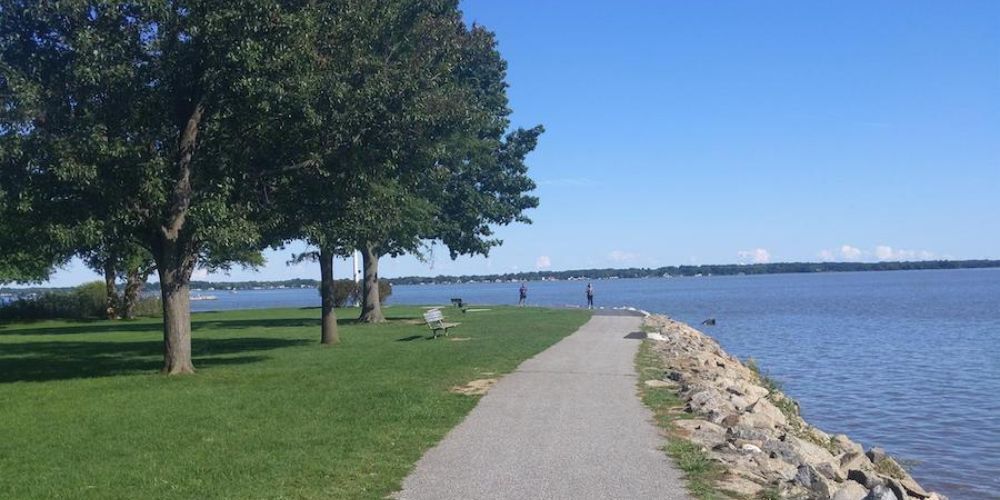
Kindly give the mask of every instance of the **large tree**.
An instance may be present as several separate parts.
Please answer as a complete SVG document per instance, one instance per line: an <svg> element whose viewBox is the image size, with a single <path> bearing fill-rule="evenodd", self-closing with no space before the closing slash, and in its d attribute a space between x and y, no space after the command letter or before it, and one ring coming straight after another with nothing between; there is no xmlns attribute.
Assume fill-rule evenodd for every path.
<svg viewBox="0 0 1000 500"><path fill-rule="evenodd" d="M0 187L28 198L34 214L72 218L76 221L52 220L52 224L87 225L112 214L124 221L137 242L153 256L159 276L164 312L164 373L192 373L189 296L190 275L197 265L219 266L251 256L267 230L266 183L288 157L264 157L253 140L280 131L282 121L298 119L298 109L286 106L286 96L295 95L299 71L310 67L311 2L264 0L220 2L158 0L45 2L0 0L0 142L13 153L4 155ZM70 239L78 251L84 239Z"/></svg>
<svg viewBox="0 0 1000 500"><path fill-rule="evenodd" d="M536 186L527 175L526 157L536 146L543 129L539 126L531 129L519 129L506 135L503 139L475 134L475 140L462 146L451 144L454 154L441 156L409 189L403 189L398 183L378 184L367 187L372 193L355 199L345 214L354 218L351 225L357 229L351 234L353 246L362 252L364 274L360 321L369 322L385 321L381 310L378 283L379 258L407 253L423 257L422 249L425 245L440 242L446 246L452 259L462 255L488 255L492 248L503 243L493 234L493 227L518 222L531 223L523 212L538 205L537 197L526 194Z"/></svg>
<svg viewBox="0 0 1000 500"><path fill-rule="evenodd" d="M494 34L476 25L461 32L457 49L460 61L451 68L449 94L453 103L439 119L438 126L411 135L412 153L403 160L413 162L412 168L391 171L378 182L367 185L370 194L354 206L361 215L355 215L354 245L363 254L365 283L362 299L361 321L376 322L383 320L377 286L379 258L386 255L417 254L422 242L443 242L453 259L460 255L488 255L490 249L502 243L493 233L493 227L517 222L530 223L523 211L538 206L538 199L528 194L536 186L527 174L526 156L535 148L543 128L519 129L508 133L510 112L506 94L506 64L497 50Z"/></svg>
<svg viewBox="0 0 1000 500"><path fill-rule="evenodd" d="M377 322L383 320L378 297L378 261L380 256L416 253L427 240L441 240L453 254L484 253L498 241L492 240L490 226L523 219L522 211L538 204L536 199L524 193L534 188L523 167L523 155L511 162L510 148L533 148L540 128L515 133L505 142L503 135L509 126L505 79L507 66L498 53L492 32L463 22L456 0L386 1L343 0L324 17L324 36L318 43L317 85L311 101L315 127L285 144L317 159L312 168L301 169L284 192L292 207L281 212L295 213L293 234L318 247L323 291L323 343L336 342L332 295L332 265L334 256L360 249L364 257L365 277L361 320Z"/></svg>
<svg viewBox="0 0 1000 500"><path fill-rule="evenodd" d="M423 161L413 161L420 155L428 156L428 145L437 137L452 133L460 115L468 109L468 103L454 79L455 67L462 64L460 47L466 29L454 0L342 0L324 4L319 31L324 34L315 42L316 63L309 94L309 122L284 136L284 150L299 151L299 156L312 159L312 163L295 171L295 175L274 192L283 203L281 212L287 214L288 238L302 238L318 249L321 272L323 343L337 342L332 295L333 257L349 253L357 244L357 235L368 229L373 207L366 199L393 187L393 182L408 188L408 181L429 165Z"/></svg>

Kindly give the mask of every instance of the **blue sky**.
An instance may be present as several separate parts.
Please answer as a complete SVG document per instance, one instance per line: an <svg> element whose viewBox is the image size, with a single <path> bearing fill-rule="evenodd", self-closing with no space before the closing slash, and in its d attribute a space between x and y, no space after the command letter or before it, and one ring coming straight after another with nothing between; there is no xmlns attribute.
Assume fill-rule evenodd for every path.
<svg viewBox="0 0 1000 500"><path fill-rule="evenodd" d="M545 125L547 131L529 162L542 204L530 213L535 224L500 229L504 243L490 258L450 260L442 248L428 264L405 258L383 261L382 276L490 273L522 270L778 261L1000 258L1000 2L881 1L831 2L772 1L708 2L467 0L461 3L467 18L496 32L509 67L510 98L515 126ZM269 254L269 264L259 271L238 270L211 279L277 279L318 276L313 266L287 267L285 261L301 244ZM97 278L76 263L54 276L53 285L66 285ZM341 263L337 275L350 274Z"/></svg>

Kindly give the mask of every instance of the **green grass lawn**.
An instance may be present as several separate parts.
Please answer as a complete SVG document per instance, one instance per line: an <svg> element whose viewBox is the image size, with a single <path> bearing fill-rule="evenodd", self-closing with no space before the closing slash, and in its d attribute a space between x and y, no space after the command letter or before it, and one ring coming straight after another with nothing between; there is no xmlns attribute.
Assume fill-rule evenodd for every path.
<svg viewBox="0 0 1000 500"><path fill-rule="evenodd" d="M260 310L195 314L193 320L195 376L160 377L162 331L158 319L129 322L48 322L0 325L0 498L184 498L383 498L396 489L418 458L471 410L479 398L448 393L449 387L508 371L575 330L589 318L587 311L503 308L465 314L446 308L449 319L463 322L451 335L470 340L426 339L430 331L410 320L420 317L421 308L392 307L385 310L391 322L381 325L363 325L341 319L341 345L320 347L318 309ZM337 314L353 319L358 310L343 310Z"/></svg>

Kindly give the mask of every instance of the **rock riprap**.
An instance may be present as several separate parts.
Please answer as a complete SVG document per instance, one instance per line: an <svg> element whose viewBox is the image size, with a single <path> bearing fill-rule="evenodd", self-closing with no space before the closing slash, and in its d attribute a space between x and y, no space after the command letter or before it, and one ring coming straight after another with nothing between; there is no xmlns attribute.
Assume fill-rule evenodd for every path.
<svg viewBox="0 0 1000 500"><path fill-rule="evenodd" d="M663 316L650 315L644 320L655 351L663 361L664 372L659 379L645 382L648 387L668 387L676 391L686 405L683 411L691 414L674 421L674 432L696 444L727 469L726 476L720 482L720 488L751 497L764 493L775 494L783 498L804 498L850 500L877 499L898 500L921 499L947 499L943 495L926 491L884 450L876 448L867 451L844 435L831 436L805 422L800 416L798 405L758 371L725 352L715 340L686 324Z"/></svg>

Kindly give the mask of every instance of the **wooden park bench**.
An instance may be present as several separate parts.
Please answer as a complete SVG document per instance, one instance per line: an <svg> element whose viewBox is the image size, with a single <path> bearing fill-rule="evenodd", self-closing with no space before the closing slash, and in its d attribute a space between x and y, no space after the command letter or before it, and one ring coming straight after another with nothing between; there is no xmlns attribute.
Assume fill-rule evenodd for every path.
<svg viewBox="0 0 1000 500"><path fill-rule="evenodd" d="M451 323L445 322L445 319L442 313L439 309L429 309L423 316L427 326L432 330L434 339L436 338L439 331L443 330L446 336L448 335L448 330L453 327L459 326L461 323Z"/></svg>

